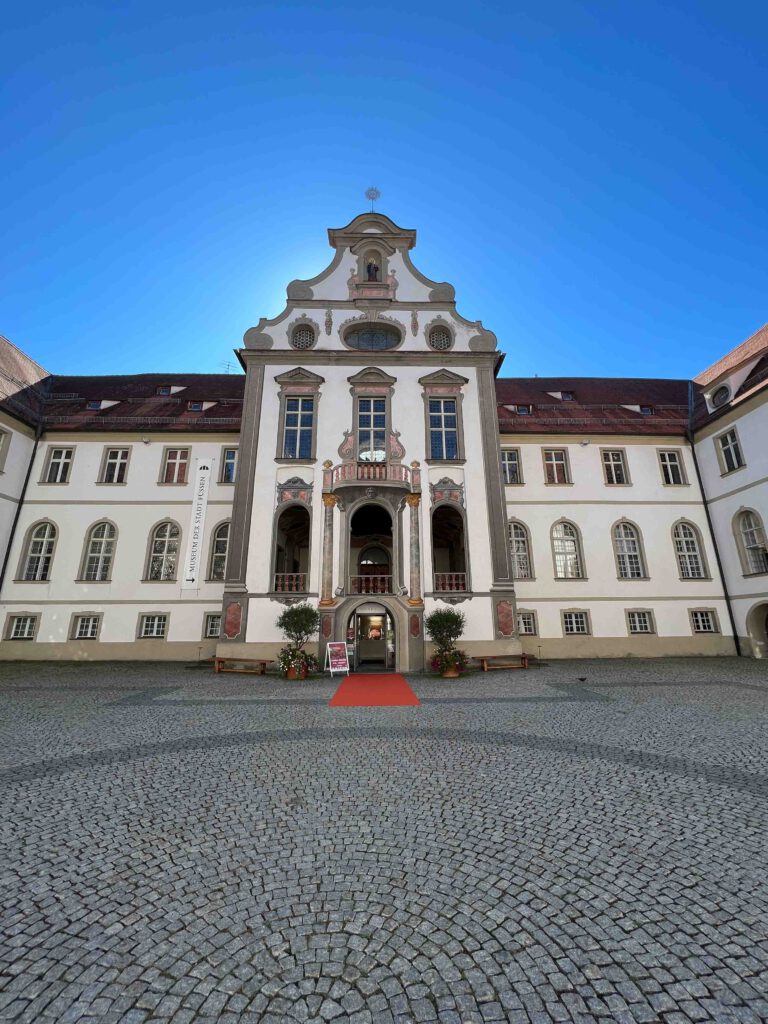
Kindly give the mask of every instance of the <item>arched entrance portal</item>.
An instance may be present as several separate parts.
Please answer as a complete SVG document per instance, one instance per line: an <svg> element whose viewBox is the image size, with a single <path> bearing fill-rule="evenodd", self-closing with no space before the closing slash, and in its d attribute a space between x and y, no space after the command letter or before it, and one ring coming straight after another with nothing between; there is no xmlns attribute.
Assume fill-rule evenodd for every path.
<svg viewBox="0 0 768 1024"><path fill-rule="evenodd" d="M347 627L347 642L351 666L355 671L370 672L393 671L397 665L396 633L394 621L389 611L382 604L367 602L358 606L349 617Z"/></svg>
<svg viewBox="0 0 768 1024"><path fill-rule="evenodd" d="M389 594L393 592L393 572L392 567L393 535L391 514L383 507L376 504L365 504L354 512L350 520L349 545L349 594Z"/></svg>
<svg viewBox="0 0 768 1024"><path fill-rule="evenodd" d="M768 603L764 602L753 607L747 615L747 629L752 647L752 654L754 658L768 659Z"/></svg>

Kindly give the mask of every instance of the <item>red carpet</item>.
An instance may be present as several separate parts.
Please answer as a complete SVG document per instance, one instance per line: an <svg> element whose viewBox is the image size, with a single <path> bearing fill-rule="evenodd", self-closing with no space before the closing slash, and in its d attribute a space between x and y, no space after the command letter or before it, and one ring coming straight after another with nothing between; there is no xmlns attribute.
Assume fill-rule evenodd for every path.
<svg viewBox="0 0 768 1024"><path fill-rule="evenodd" d="M418 706L420 702L402 675L396 674L351 674L343 680L329 703L333 707Z"/></svg>

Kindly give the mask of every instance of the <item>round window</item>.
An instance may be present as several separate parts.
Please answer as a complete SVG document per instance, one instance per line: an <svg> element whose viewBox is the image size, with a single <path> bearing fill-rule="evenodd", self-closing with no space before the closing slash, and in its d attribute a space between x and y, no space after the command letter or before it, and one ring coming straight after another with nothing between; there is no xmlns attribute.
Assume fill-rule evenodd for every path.
<svg viewBox="0 0 768 1024"><path fill-rule="evenodd" d="M730 390L725 384L716 389L712 395L711 400L712 406L717 408L722 406L727 403L730 397Z"/></svg>
<svg viewBox="0 0 768 1024"><path fill-rule="evenodd" d="M365 327L350 331L344 337L345 344L350 348L360 350L369 350L376 351L396 348L400 343L401 338L399 332L393 328L383 327Z"/></svg>
<svg viewBox="0 0 768 1024"><path fill-rule="evenodd" d="M294 348L303 350L312 348L315 342L315 333L312 327L305 325L299 325L294 330L291 339L291 343Z"/></svg>
<svg viewBox="0 0 768 1024"><path fill-rule="evenodd" d="M453 341L450 331L446 327L440 326L433 327L429 334L429 345L433 350L442 351L448 350L452 347Z"/></svg>

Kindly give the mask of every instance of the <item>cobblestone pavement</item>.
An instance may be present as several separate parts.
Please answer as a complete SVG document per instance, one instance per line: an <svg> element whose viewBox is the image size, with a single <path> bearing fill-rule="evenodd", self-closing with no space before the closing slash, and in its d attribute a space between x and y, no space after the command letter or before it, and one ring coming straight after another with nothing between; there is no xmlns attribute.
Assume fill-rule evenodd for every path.
<svg viewBox="0 0 768 1024"><path fill-rule="evenodd" d="M243 1024L308 1021L360 1024L494 1022L756 1022L768 1019L768 665L731 659L569 663L520 672L471 675L457 682L411 677L421 708L328 709L329 680L292 683L250 676L217 677L195 665L0 665L0 1021L120 1024Z"/></svg>

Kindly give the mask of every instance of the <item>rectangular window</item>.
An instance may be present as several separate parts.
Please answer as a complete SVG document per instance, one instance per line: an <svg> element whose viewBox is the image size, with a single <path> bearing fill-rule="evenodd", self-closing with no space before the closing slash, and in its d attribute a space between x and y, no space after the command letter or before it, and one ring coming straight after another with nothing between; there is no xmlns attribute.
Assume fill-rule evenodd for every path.
<svg viewBox="0 0 768 1024"><path fill-rule="evenodd" d="M312 449L314 414L314 397L286 397L285 402L283 445L283 458L296 459L312 459Z"/></svg>
<svg viewBox="0 0 768 1024"><path fill-rule="evenodd" d="M141 616L140 629L140 638L164 638L166 634L168 617L166 614L152 614Z"/></svg>
<svg viewBox="0 0 768 1024"><path fill-rule="evenodd" d="M721 435L716 439L720 449L721 461L724 473L731 472L744 466L744 461L736 431L732 429Z"/></svg>
<svg viewBox="0 0 768 1024"><path fill-rule="evenodd" d="M221 628L221 619L222 617L220 613L210 613L205 615L205 622L204 637L210 639L219 639Z"/></svg>
<svg viewBox="0 0 768 1024"><path fill-rule="evenodd" d="M603 462L605 481L607 485L624 485L628 483L628 477L626 465L626 458L624 450L603 450Z"/></svg>
<svg viewBox="0 0 768 1024"><path fill-rule="evenodd" d="M129 449L125 448L111 448L107 449L104 464L103 483L114 484L121 484L126 481L129 453Z"/></svg>
<svg viewBox="0 0 768 1024"><path fill-rule="evenodd" d="M683 472L682 462L680 452L676 450L660 450L659 455L663 481L665 485L675 486L680 485L684 485L686 482Z"/></svg>
<svg viewBox="0 0 768 1024"><path fill-rule="evenodd" d="M224 448L222 457L221 483L232 484L235 482L238 448Z"/></svg>
<svg viewBox="0 0 768 1024"><path fill-rule="evenodd" d="M47 472L45 476L45 482L51 484L63 484L68 482L73 456L73 448L53 447L49 449Z"/></svg>
<svg viewBox="0 0 768 1024"><path fill-rule="evenodd" d="M654 407L646 405L640 406L640 411L641 415L647 416L654 415Z"/></svg>
<svg viewBox="0 0 768 1024"><path fill-rule="evenodd" d="M519 448L518 449L505 450L501 452L501 464L502 474L505 485L513 485L522 484L521 461Z"/></svg>
<svg viewBox="0 0 768 1024"><path fill-rule="evenodd" d="M171 385L159 385L156 389L156 394L159 396L171 396Z"/></svg>
<svg viewBox="0 0 768 1024"><path fill-rule="evenodd" d="M576 634L585 635L589 634L589 627L588 614L583 611L568 611L563 613L563 630L566 635L574 635Z"/></svg>
<svg viewBox="0 0 768 1024"><path fill-rule="evenodd" d="M75 622L74 637L77 639L95 639L98 637L99 625L99 615L82 615L76 617Z"/></svg>
<svg viewBox="0 0 768 1024"><path fill-rule="evenodd" d="M33 615L20 615L12 617L8 635L10 640L33 640L35 635L35 631L37 620L37 616Z"/></svg>
<svg viewBox="0 0 768 1024"><path fill-rule="evenodd" d="M101 409L101 400L90 400L87 402L86 409L89 411L96 411Z"/></svg>
<svg viewBox="0 0 768 1024"><path fill-rule="evenodd" d="M713 610L690 610L693 633L718 633L716 616Z"/></svg>
<svg viewBox="0 0 768 1024"><path fill-rule="evenodd" d="M629 610L627 613L628 630L630 634L650 634L654 632L652 612L645 610Z"/></svg>
<svg viewBox="0 0 768 1024"><path fill-rule="evenodd" d="M569 483L567 453L565 449L545 449L543 452L545 472L545 480L547 484L564 484Z"/></svg>
<svg viewBox="0 0 768 1024"><path fill-rule="evenodd" d="M516 411L518 415L524 416L530 415L532 411L532 405L522 405L518 404L516 407Z"/></svg>
<svg viewBox="0 0 768 1024"><path fill-rule="evenodd" d="M453 460L459 458L458 437L457 403L455 398L429 399L430 458L440 460Z"/></svg>
<svg viewBox="0 0 768 1024"><path fill-rule="evenodd" d="M518 633L521 635L528 635L533 636L537 635L536 613L532 611L520 611L518 614Z"/></svg>
<svg viewBox="0 0 768 1024"><path fill-rule="evenodd" d="M386 462L386 437L387 421L386 398L358 398L358 459L362 461L379 462Z"/></svg>
<svg viewBox="0 0 768 1024"><path fill-rule="evenodd" d="M189 459L189 449L175 448L169 448L166 451L162 482L168 484L181 484L186 483Z"/></svg>
<svg viewBox="0 0 768 1024"><path fill-rule="evenodd" d="M203 401L189 401L187 404L188 411L197 412L203 411Z"/></svg>

